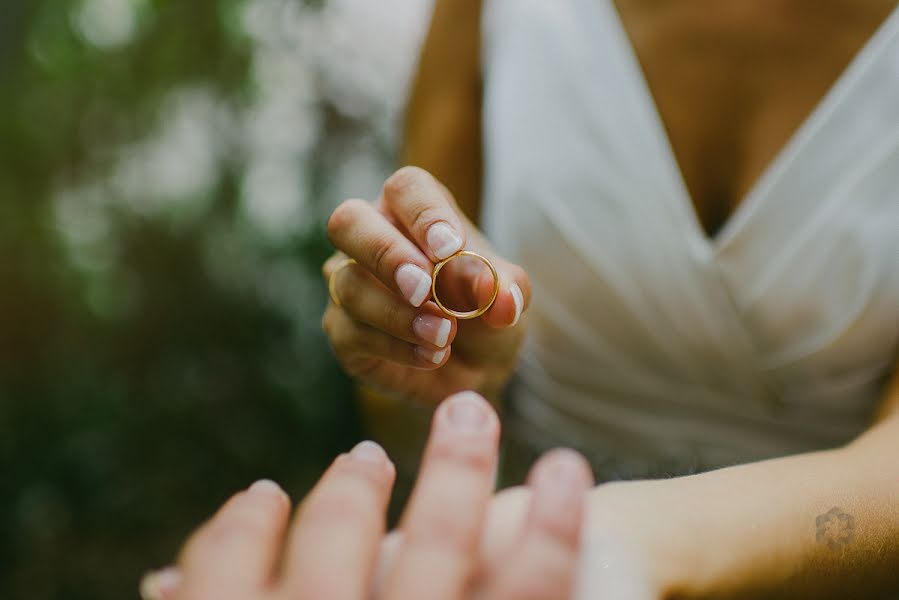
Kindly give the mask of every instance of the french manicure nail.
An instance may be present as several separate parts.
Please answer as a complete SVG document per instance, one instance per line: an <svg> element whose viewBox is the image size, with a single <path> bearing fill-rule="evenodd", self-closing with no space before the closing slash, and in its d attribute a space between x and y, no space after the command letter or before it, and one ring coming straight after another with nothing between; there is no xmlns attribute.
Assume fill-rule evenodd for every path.
<svg viewBox="0 0 899 600"><path fill-rule="evenodd" d="M413 306L418 307L425 301L430 292L431 284L431 276L419 267L411 263L407 263L400 266L395 273L395 278L398 286L403 295Z"/></svg>
<svg viewBox="0 0 899 600"><path fill-rule="evenodd" d="M384 450L375 442L366 440L359 443L350 451L350 456L360 461L375 463L382 463L388 458Z"/></svg>
<svg viewBox="0 0 899 600"><path fill-rule="evenodd" d="M452 327L452 323L447 319L428 314L424 314L416 317L412 323L413 330L418 337L441 348L446 347Z"/></svg>
<svg viewBox="0 0 899 600"><path fill-rule="evenodd" d="M146 574L140 582L139 593L143 600L167 600L174 597L174 594L182 581L182 577L177 568L169 567L164 569Z"/></svg>
<svg viewBox="0 0 899 600"><path fill-rule="evenodd" d="M439 222L434 224L429 228L426 236L428 244L432 252L437 258L442 260L451 256L461 249L463 243L462 239L450 225L444 222Z"/></svg>
<svg viewBox="0 0 899 600"><path fill-rule="evenodd" d="M446 349L438 350L432 350L428 348L418 346L414 349L417 355L424 360L439 365L444 359L446 355Z"/></svg>
<svg viewBox="0 0 899 600"><path fill-rule="evenodd" d="M522 292L518 284L514 283L510 287L510 292L512 296L515 307L515 315L511 326L515 326L519 321L523 311L524 305L524 301Z"/></svg>
<svg viewBox="0 0 899 600"><path fill-rule="evenodd" d="M470 393L464 393L448 399L447 415L449 423L458 431L469 433L478 433L484 430L489 420L489 415L486 401L474 396Z"/></svg>

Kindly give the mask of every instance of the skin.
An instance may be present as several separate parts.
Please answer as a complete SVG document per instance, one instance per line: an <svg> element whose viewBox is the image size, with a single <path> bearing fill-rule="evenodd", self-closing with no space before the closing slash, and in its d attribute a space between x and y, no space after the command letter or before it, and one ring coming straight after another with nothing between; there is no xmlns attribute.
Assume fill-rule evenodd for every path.
<svg viewBox="0 0 899 600"><path fill-rule="evenodd" d="M360 200L349 200L339 205L328 221L328 236L338 252L322 267L326 281L334 275L332 300L323 316L323 326L339 361L347 372L363 384L401 396L434 403L449 394L472 388L494 400L514 368L523 332L518 320L530 302L530 282L524 270L499 256L459 208L450 192L428 172L416 167L404 167L385 181L381 198L373 204ZM459 246L476 251L491 260L498 272L500 288L496 301L484 316L464 323L443 314L432 300L417 306L404 296L396 276L405 265L413 265L429 275L439 259L428 240L433 227L450 227L460 237ZM417 336L412 324L423 315L446 318L451 322L450 335L445 346L439 346ZM427 353L442 352L435 363L422 355L422 347ZM487 294L494 283L491 277L485 286L475 286ZM517 289L521 303L516 302L513 286ZM347 256L357 263L346 265Z"/></svg>
<svg viewBox="0 0 899 600"><path fill-rule="evenodd" d="M878 592L899 586L895 573L899 558L899 375L892 375L871 428L845 447L727 468L691 477L607 484L592 492L585 542L585 572L614 557L629 557L590 584L594 592L638 578L650 583L652 597L702 598L781 597L787 598L876 597ZM844 0L823 4L809 0L767 0L753 3L717 2L713 0L619 0L616 4L642 66L701 225L712 236L721 228L767 167L897 3L893 0ZM404 162L420 166L454 192L456 212L477 220L481 181L480 129L479 0L438 0L407 113ZM488 562L520 521L527 491L515 490L498 495L488 519ZM852 522L853 534L834 547L826 517L835 509ZM589 562L591 546L601 558ZM507 372L495 369L492 382ZM824 541L818 538L823 517Z"/></svg>
<svg viewBox="0 0 899 600"><path fill-rule="evenodd" d="M887 387L873 426L847 446L666 480L607 483L590 492L582 525L583 491L591 482L582 460L565 453L547 456L534 467L529 487L512 489L490 499L499 423L482 399L476 399L489 424L475 432L455 430L447 424L447 410L438 409L419 482L400 530L383 540L384 512L395 471L383 452L370 446L338 458L288 524L289 500L274 484L258 484L233 498L189 540L175 569L151 575L144 590L159 598L363 598L373 588L379 598L443 598L713 598L872 598L899 585L899 378L897 373ZM324 267L329 278L346 255L360 263L339 270L341 306L330 305L324 325L343 364L356 376L392 391L425 398L468 383L495 392L510 373L521 335L508 286L515 282L529 298L527 274L494 254L465 215L476 215L480 181L478 124L477 0L439 0L410 107L406 158L429 169L403 169L386 183L383 196L374 207L353 201L338 209L328 226L332 240L342 252ZM770 160L894 4L880 1L805 5L798 0L749 3L619 1L619 9L642 63L701 221L711 235L725 221ZM501 302L479 322L453 325L449 342L456 350L438 365L425 365L413 351L422 341L411 339L407 323L430 304L409 311L391 277L397 265L411 262L427 269L435 260L424 233L437 221L452 225L468 245L490 256L502 274ZM797 10L801 29L792 31L773 18ZM691 40L704 39L721 52L690 54ZM773 44L770 54L755 51L760 45ZM708 108L684 113L683 106Z"/></svg>
<svg viewBox="0 0 899 600"><path fill-rule="evenodd" d="M884 393L874 426L846 447L738 466L689 477L602 485L591 494L586 545L599 544L608 555L628 556L632 567L613 570L600 587L643 572L656 597L703 598L751 597L784 598L871 597L899 585L894 574L899 563L899 376L895 375ZM894 1L814 3L792 0L740 3L621 0L616 4L643 68L701 223L711 236L721 227L767 166L866 41L896 5ZM477 43L478 2L439 1L408 112L406 161L423 165L447 182L481 171L473 148L480 145L477 128L467 127L481 107L470 90L477 85L478 57L458 48ZM516 507L527 495L516 489L498 496L488 537L497 548L520 514ZM854 533L851 541L835 548L817 539L818 520L835 508L853 518ZM469 61L435 86L436 66L458 53ZM478 190L470 185L458 185L458 202L472 215L478 214Z"/></svg>
<svg viewBox="0 0 899 600"><path fill-rule="evenodd" d="M563 600L571 595L587 490L593 483L586 459L571 451L559 450L548 453L532 467L528 506L511 543L498 562L488 566L480 558L481 540L498 460L499 418L487 402L475 393L463 393L450 398L436 410L418 481L401 528L391 536L389 549L384 542L385 513L396 471L382 448L367 441L336 459L292 517L289 497L275 483L263 480L231 498L185 544L176 567L148 575L141 584L142 596L148 600L320 600L367 600L372 593L385 600L458 600L475 597L485 600ZM377 560L389 551L390 561Z"/></svg>
<svg viewBox="0 0 899 600"><path fill-rule="evenodd" d="M812 0L762 0L754 2L721 2L714 0L616 0L616 6L640 61L698 216L708 235L716 233L745 197L766 168L897 4L895 0L839 0L823 3Z"/></svg>
<svg viewBox="0 0 899 600"><path fill-rule="evenodd" d="M584 573L595 574L597 565L611 562L612 567L590 582L587 597L625 598L631 596L603 595L604 590L636 586L642 578L652 591L648 597L668 599L794 599L825 600L894 598L899 585L899 415L899 377L894 378L886 397L894 407L869 430L845 447L746 464L686 477L601 484L590 493L582 563ZM490 514L487 556L499 561L520 521L527 490L514 490L499 495ZM827 517L833 512L850 516L851 527ZM589 548L599 548L599 556L591 558Z"/></svg>

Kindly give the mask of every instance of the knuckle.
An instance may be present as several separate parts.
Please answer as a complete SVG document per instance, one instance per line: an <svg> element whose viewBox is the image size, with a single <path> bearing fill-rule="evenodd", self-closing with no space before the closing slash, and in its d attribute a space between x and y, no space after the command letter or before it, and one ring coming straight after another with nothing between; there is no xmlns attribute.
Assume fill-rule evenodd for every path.
<svg viewBox="0 0 899 600"><path fill-rule="evenodd" d="M385 331L404 336L408 336L411 331L411 322L404 307L396 302L388 302L383 307L383 322Z"/></svg>
<svg viewBox="0 0 899 600"><path fill-rule="evenodd" d="M327 227L328 236L332 243L336 246L337 240L341 239L346 232L353 227L362 204L365 201L356 199L350 199L343 202L335 208L328 220Z"/></svg>
<svg viewBox="0 0 899 600"><path fill-rule="evenodd" d="M353 378L361 380L368 380L374 378L381 364L380 360L375 357L369 357L357 356L352 358L343 358L339 357L340 364L348 375Z"/></svg>
<svg viewBox="0 0 899 600"><path fill-rule="evenodd" d="M341 309L331 305L326 311L322 320L322 324L324 332L330 343L336 352L342 351L351 341L352 331L347 328Z"/></svg>
<svg viewBox="0 0 899 600"><path fill-rule="evenodd" d="M350 529L360 529L367 522L379 520L379 514L374 504L368 500L375 494L374 489L376 485L374 477L367 477L357 476L359 482L354 485L344 486L343 493L331 493L310 501L301 516L302 522L308 526L328 528L338 526ZM351 489L354 493L348 493Z"/></svg>
<svg viewBox="0 0 899 600"><path fill-rule="evenodd" d="M437 210L430 204L424 201L419 201L410 206L410 215L412 230L426 230L429 225L443 219Z"/></svg>
<svg viewBox="0 0 899 600"><path fill-rule="evenodd" d="M374 243L372 250L372 265L377 273L382 277L389 280L392 275L391 264L396 261L392 260L393 253L392 251L393 247L388 239L377 239Z"/></svg>
<svg viewBox="0 0 899 600"><path fill-rule="evenodd" d="M430 176L427 171L419 167L413 166L404 166L396 171L385 181L384 188L384 193L391 196L400 195L406 193L424 181Z"/></svg>
<svg viewBox="0 0 899 600"><path fill-rule="evenodd" d="M246 507L236 510L231 517L212 524L207 537L207 543L213 546L239 541L248 537L253 538L266 537L273 534L275 527L272 507L258 506Z"/></svg>
<svg viewBox="0 0 899 600"><path fill-rule="evenodd" d="M451 463L465 470L482 475L492 473L495 461L494 454L488 446L474 443L461 445L452 439L434 440L430 453L432 460L442 462Z"/></svg>
<svg viewBox="0 0 899 600"><path fill-rule="evenodd" d="M332 347L335 353L339 356L349 354L349 350L353 347L355 334L351 327L345 324L341 325L334 323L336 319L332 317L332 323L330 327L328 336Z"/></svg>
<svg viewBox="0 0 899 600"><path fill-rule="evenodd" d="M341 272L335 276L336 280L334 284L335 293L340 302L344 307L352 309L358 307L364 294L361 283L357 281L354 275L354 270L352 266L348 266L341 270Z"/></svg>
<svg viewBox="0 0 899 600"><path fill-rule="evenodd" d="M446 218L437 207L440 203L435 199L444 197L441 187L433 185L436 180L426 171L418 167L408 166L400 169L389 178L385 184L385 195L394 198L402 196L406 197L404 204L408 213L405 220L410 223L413 229L424 229L431 224Z"/></svg>
<svg viewBox="0 0 899 600"><path fill-rule="evenodd" d="M440 547L455 555L470 555L477 551L479 540L476 528L469 520L462 519L452 511L435 511L417 523L413 528L411 524L407 533L410 544L420 544Z"/></svg>
<svg viewBox="0 0 899 600"><path fill-rule="evenodd" d="M309 504L302 517L305 523L315 524L344 523L355 522L359 519L360 505L354 498L341 494L333 494Z"/></svg>

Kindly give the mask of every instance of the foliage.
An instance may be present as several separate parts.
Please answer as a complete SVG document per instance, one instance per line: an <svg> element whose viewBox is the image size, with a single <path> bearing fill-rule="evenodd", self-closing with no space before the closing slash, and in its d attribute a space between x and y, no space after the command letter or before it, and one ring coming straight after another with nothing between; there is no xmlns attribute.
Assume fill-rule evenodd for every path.
<svg viewBox="0 0 899 600"><path fill-rule="evenodd" d="M39 0L6 4L0 11L0 480L0 598L133 598L140 573L170 561L183 537L229 494L264 475L280 481L296 499L330 459L360 437L350 386L337 369L318 325L327 294L317 272L330 250L321 230L329 208L343 195L370 195L390 164L397 113L421 11L410 11L405 38L388 29L383 36L409 40L399 62L357 64L369 52L344 41L345 54L334 64L334 47L354 34L348 2L294 2L274 0L83 0ZM389 99L380 88L366 95L346 82L391 82ZM349 64L375 74L340 73Z"/></svg>

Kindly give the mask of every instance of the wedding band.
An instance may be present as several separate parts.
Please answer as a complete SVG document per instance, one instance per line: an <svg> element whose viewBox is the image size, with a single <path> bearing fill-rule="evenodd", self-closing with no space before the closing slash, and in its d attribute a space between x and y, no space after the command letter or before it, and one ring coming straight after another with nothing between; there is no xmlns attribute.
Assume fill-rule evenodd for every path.
<svg viewBox="0 0 899 600"><path fill-rule="evenodd" d="M337 307L341 307L342 305L336 293L335 284L336 276L339 271L346 267L357 263L357 261L351 258L345 258L337 264L329 276L328 281L328 288L330 299Z"/></svg>
<svg viewBox="0 0 899 600"><path fill-rule="evenodd" d="M435 265L432 277L432 295L435 302L442 311L446 314L461 320L467 320L479 317L487 312L493 305L498 295L500 284L498 274L493 264L485 257L472 251L463 250L443 260ZM437 292L437 283L438 275L445 265L454 260L464 256L474 257L486 264L490 270L493 278L494 284L492 294L488 303L484 306L471 311L457 311L447 308L441 301Z"/></svg>

